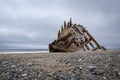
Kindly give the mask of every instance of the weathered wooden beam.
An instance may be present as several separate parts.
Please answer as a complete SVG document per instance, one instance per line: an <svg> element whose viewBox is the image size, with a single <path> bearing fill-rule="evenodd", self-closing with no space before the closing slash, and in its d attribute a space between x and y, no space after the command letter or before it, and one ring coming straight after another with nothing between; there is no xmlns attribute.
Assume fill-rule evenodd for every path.
<svg viewBox="0 0 120 80"><path fill-rule="evenodd" d="M90 42L92 40L90 39L84 42L82 42L82 46L84 46Z"/></svg>
<svg viewBox="0 0 120 80"><path fill-rule="evenodd" d="M96 40L92 37L91 37L93 41L97 46L100 50L101 48L101 47Z"/></svg>
<svg viewBox="0 0 120 80"><path fill-rule="evenodd" d="M93 49L94 47L92 43L93 42L89 42L89 43L92 47Z"/></svg>
<svg viewBox="0 0 120 80"><path fill-rule="evenodd" d="M83 50L85 51L87 50L83 47L85 46L82 46Z"/></svg>
<svg viewBox="0 0 120 80"><path fill-rule="evenodd" d="M70 23L68 22L67 24L67 28L69 28L70 27Z"/></svg>
<svg viewBox="0 0 120 80"><path fill-rule="evenodd" d="M85 46L87 49L87 50L91 50L90 49L86 43Z"/></svg>
<svg viewBox="0 0 120 80"><path fill-rule="evenodd" d="M99 44L89 32L84 28L84 32L88 33L86 34L92 39L90 40L94 40L93 41L100 50L101 48L101 46Z"/></svg>
<svg viewBox="0 0 120 80"><path fill-rule="evenodd" d="M61 33L59 29L58 34L58 39L60 37L60 33Z"/></svg>
<svg viewBox="0 0 120 80"><path fill-rule="evenodd" d="M49 48L50 52L67 52L69 51L65 49L64 49L52 44L50 44L49 46L50 50ZM54 51L52 51L52 50L53 50ZM71 51L70 50L70 52L71 52Z"/></svg>
<svg viewBox="0 0 120 80"><path fill-rule="evenodd" d="M63 26L61 26L61 32L63 32Z"/></svg>
<svg viewBox="0 0 120 80"><path fill-rule="evenodd" d="M64 27L67 27L66 24L65 20L64 23Z"/></svg>
<svg viewBox="0 0 120 80"><path fill-rule="evenodd" d="M68 34L58 39L57 42L64 40L71 36L71 34L69 32Z"/></svg>
<svg viewBox="0 0 120 80"><path fill-rule="evenodd" d="M72 18L70 18L70 26L72 26Z"/></svg>
<svg viewBox="0 0 120 80"><path fill-rule="evenodd" d="M75 39L74 38L69 41L71 42L67 42L69 43L65 46L65 48L69 48L72 43L74 43Z"/></svg>

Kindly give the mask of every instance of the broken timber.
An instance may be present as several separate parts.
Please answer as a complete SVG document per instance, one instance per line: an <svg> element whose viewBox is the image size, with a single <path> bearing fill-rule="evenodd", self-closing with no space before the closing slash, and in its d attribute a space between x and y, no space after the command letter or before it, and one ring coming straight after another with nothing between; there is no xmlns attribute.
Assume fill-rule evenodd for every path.
<svg viewBox="0 0 120 80"><path fill-rule="evenodd" d="M72 24L72 19L70 19L70 20L67 24L64 20L64 26L61 26L61 30L58 31L58 38L56 40L49 44L49 51L52 52L70 52L81 51L85 51L89 50L94 51L98 49L105 50L106 50L106 48L102 46L100 46L100 45L95 39L85 28L86 27L82 27L84 26L79 24L78 25L76 24Z"/></svg>

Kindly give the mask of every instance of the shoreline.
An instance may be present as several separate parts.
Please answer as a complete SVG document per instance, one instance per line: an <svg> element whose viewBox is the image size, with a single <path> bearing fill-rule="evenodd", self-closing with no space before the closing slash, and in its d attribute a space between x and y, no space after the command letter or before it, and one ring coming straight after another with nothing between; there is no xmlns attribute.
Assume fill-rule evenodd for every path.
<svg viewBox="0 0 120 80"><path fill-rule="evenodd" d="M12 51L14 52L10 51L11 52L5 51L7 52L0 52L0 54L24 54L29 53L27 54L32 53L30 54L35 53L49 53L49 51Z"/></svg>
<svg viewBox="0 0 120 80"><path fill-rule="evenodd" d="M112 52L116 51L114 52L120 52L120 50L110 50L104 51L99 50L95 51L84 51L70 52L56 52L42 51L4 51L2 52L1 50L0 55L3 54L30 54L28 53L32 54L39 53L39 54L48 53L52 53L50 54L54 53L58 53L56 54L61 53L78 53L76 52L82 53L86 53L90 52L94 53L99 52L109 52L114 51Z"/></svg>

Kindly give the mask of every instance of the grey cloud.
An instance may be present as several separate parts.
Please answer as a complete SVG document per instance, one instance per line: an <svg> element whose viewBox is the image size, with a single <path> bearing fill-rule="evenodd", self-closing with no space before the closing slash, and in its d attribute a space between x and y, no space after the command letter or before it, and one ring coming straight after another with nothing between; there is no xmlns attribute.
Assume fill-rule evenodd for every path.
<svg viewBox="0 0 120 80"><path fill-rule="evenodd" d="M120 31L119 24L120 26L119 20L120 22L120 11L119 9L120 5L120 1L118 0L71 0L45 0L34 0L36 1L30 0L3 0L5 1L0 1L0 47L3 48L22 48L26 47L27 48L43 48L41 47L47 48L49 43L56 38L57 34L56 34L59 29L62 24L63 26L63 21L66 20L68 21L70 17L72 17L74 23L79 23L85 26L90 32L98 41L101 44L109 48L120 48Z"/></svg>

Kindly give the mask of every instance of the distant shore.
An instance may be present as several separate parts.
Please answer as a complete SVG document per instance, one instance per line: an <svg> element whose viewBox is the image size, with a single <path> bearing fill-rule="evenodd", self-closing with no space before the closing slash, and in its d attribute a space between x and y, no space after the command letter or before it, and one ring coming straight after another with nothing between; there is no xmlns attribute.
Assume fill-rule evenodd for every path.
<svg viewBox="0 0 120 80"><path fill-rule="evenodd" d="M35 52L33 48L33 50L30 49L30 51L28 50L22 50L24 51L20 50L19 52L19 49L15 51L9 50L8 51L6 50L0 51L0 54L25 54L29 53L27 54L31 53L29 54L36 53L42 54L45 53L68 53L66 52L49 52L49 50L48 49L42 50L37 49ZM118 51L119 53L120 50L119 49L113 50L115 49L111 50L113 49L109 50L107 50L107 52L110 51L116 51L114 52ZM91 51L84 51L86 52L82 51L83 52L79 51L77 51L82 53L93 52ZM101 52L99 50L97 51L92 51L95 52ZM69 52L72 53L77 53L75 52Z"/></svg>
<svg viewBox="0 0 120 80"><path fill-rule="evenodd" d="M19 51L9 52L5 51L7 52L0 52L0 54L24 54L29 53L27 54L32 53L30 54L39 53L49 53L49 51Z"/></svg>
<svg viewBox="0 0 120 80"><path fill-rule="evenodd" d="M25 53L45 53L50 51L47 49L0 49L0 54L11 54L22 53L20 54Z"/></svg>
<svg viewBox="0 0 120 80"><path fill-rule="evenodd" d="M81 52L63 53L56 53L42 52L44 53L38 52L28 52L22 53L24 52L10 53L0 53L0 79L9 80L7 79L15 80L13 79L24 80L64 80L94 80L119 80L120 78L120 50L112 50L108 51L97 51L91 52L93 51Z"/></svg>

